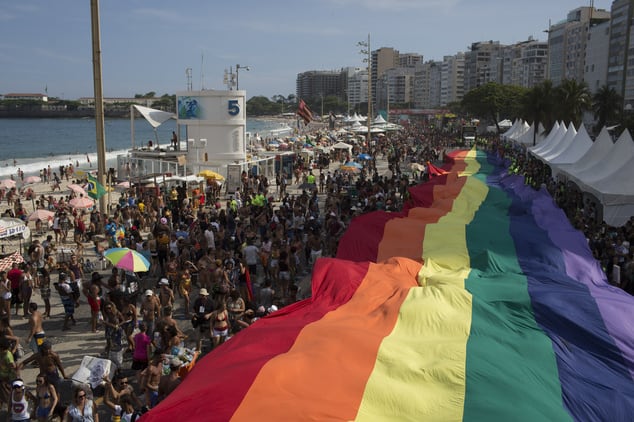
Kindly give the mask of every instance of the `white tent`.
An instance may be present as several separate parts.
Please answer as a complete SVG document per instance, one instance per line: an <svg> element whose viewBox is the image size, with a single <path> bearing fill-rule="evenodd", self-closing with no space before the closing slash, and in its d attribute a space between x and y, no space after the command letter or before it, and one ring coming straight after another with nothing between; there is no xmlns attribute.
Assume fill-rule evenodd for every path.
<svg viewBox="0 0 634 422"><path fill-rule="evenodd" d="M528 131L529 131L531 126L526 122L522 120L522 123L508 139L510 139L514 141L516 141L523 135Z"/></svg>
<svg viewBox="0 0 634 422"><path fill-rule="evenodd" d="M548 162L555 158L562 152L570 146L577 134L577 131L571 121L564 137L555 145L550 149L546 151L541 154L537 154L545 161Z"/></svg>
<svg viewBox="0 0 634 422"><path fill-rule="evenodd" d="M503 133L501 134L501 138L504 140L508 139L514 132L521 123L520 124L520 119L516 119L511 127Z"/></svg>
<svg viewBox="0 0 634 422"><path fill-rule="evenodd" d="M382 124L387 123L387 122L380 113L373 121L372 123L373 125L375 124L379 125Z"/></svg>
<svg viewBox="0 0 634 422"><path fill-rule="evenodd" d="M528 129L522 133L517 135L513 135L511 138L514 142L522 144L528 144L530 141L531 145L533 141L534 128L534 124L531 124Z"/></svg>
<svg viewBox="0 0 634 422"><path fill-rule="evenodd" d="M517 142L526 145L540 144L544 139L544 135L545 129L543 125L539 123L536 135L535 133L534 124L531 125L528 131L527 131L517 139Z"/></svg>
<svg viewBox="0 0 634 422"><path fill-rule="evenodd" d="M629 131L625 130L611 149L608 155L603 160L595 162L593 166L577 173L569 173L569 178L574 181L583 191L585 186L591 185L598 181L612 176L614 172L621 168L624 165L631 162L634 157L634 142L631 137ZM627 183L632 183L628 179Z"/></svg>
<svg viewBox="0 0 634 422"><path fill-rule="evenodd" d="M547 147L553 139L557 134L559 130L560 126L559 122L555 122L549 133L541 143L537 145L530 148L529 147L530 151L536 151L541 150Z"/></svg>
<svg viewBox="0 0 634 422"><path fill-rule="evenodd" d="M611 150L614 146L614 144L607 128L605 126L599 134L589 150L576 162L569 164L557 164L558 172L567 176L576 173L580 173L595 165L599 162L603 162Z"/></svg>
<svg viewBox="0 0 634 422"><path fill-rule="evenodd" d="M346 149L350 151L352 150L352 145L340 141L331 146L332 149Z"/></svg>
<svg viewBox="0 0 634 422"><path fill-rule="evenodd" d="M555 157L548 161L548 163L551 167L553 178L560 172L556 165L559 164L574 163L577 161L592 147L593 143L584 126L583 123L580 127L579 131L568 147Z"/></svg>
<svg viewBox="0 0 634 422"><path fill-rule="evenodd" d="M548 154L554 150L560 147L562 141L564 141L568 137L569 127L575 128L570 124L568 128L562 123L557 133L553 136L548 144L542 142L542 146L539 145L535 147L530 149L532 154L538 157L542 157ZM576 131L573 135L573 137L576 136Z"/></svg>

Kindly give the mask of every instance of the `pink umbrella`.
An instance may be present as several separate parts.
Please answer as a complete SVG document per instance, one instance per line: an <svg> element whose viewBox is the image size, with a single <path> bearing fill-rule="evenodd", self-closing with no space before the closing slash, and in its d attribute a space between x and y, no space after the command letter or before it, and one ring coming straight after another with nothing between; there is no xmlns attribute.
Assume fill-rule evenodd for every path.
<svg viewBox="0 0 634 422"><path fill-rule="evenodd" d="M27 184L37 183L41 182L41 178L38 176L29 176L24 179L24 183Z"/></svg>
<svg viewBox="0 0 634 422"><path fill-rule="evenodd" d="M9 179L5 179L0 181L0 188L4 188L9 189L16 187L16 182L13 180Z"/></svg>
<svg viewBox="0 0 634 422"><path fill-rule="evenodd" d="M91 208L95 205L94 204L93 200L87 197L76 197L78 198L74 198L69 201L69 205L74 208Z"/></svg>
<svg viewBox="0 0 634 422"><path fill-rule="evenodd" d="M54 218L55 214L55 213L47 210L41 209L37 209L32 213L28 216L28 220L31 221L35 221L39 220L44 221L52 220Z"/></svg>
<svg viewBox="0 0 634 422"><path fill-rule="evenodd" d="M87 195L87 194L83 187L79 185L75 184L70 184L66 187L69 189L74 192L78 194Z"/></svg>

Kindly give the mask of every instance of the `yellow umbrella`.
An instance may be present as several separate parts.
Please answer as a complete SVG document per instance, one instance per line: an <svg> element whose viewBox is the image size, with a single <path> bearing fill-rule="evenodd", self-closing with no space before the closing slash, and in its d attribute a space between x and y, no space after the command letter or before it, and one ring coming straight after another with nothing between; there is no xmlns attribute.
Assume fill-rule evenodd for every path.
<svg viewBox="0 0 634 422"><path fill-rule="evenodd" d="M226 179L222 175L214 171L210 170L203 170L197 175L203 177L207 179L212 179L224 181Z"/></svg>

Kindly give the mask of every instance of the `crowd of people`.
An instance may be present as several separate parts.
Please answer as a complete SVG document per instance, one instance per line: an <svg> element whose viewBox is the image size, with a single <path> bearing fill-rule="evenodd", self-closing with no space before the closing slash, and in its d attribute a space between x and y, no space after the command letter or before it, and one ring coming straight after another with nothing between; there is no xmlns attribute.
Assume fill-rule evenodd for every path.
<svg viewBox="0 0 634 422"><path fill-rule="evenodd" d="M55 414L70 420L98 420L96 393L88 388L77 388L68 402L63 402L59 389L66 375L62 361L44 332L44 320L61 318L63 330L81 330L103 336L103 349L91 351L113 362L118 369L113 378L103 380L103 404L124 420L156 405L176 388L196 359L212 350L261 318L311 294L308 278L318 258L336 255L339 240L354 217L375 210L399 211L408 198L408 187L429 180L428 162L440 163L446 151L455 147L457 134L422 126L372 139L369 144L358 143L348 150L324 151L309 159L298 153L291 169L281 169L272 184L266 176L243 172L240 189L224 194L215 181L192 188L184 184L162 189L134 187L122 192L105 217L95 209L89 213L67 206L73 196L43 195L37 199L36 208L54 211L50 234L43 227L44 240L34 239L25 262L0 275L0 400L11 407L15 421L24 415L13 405L30 400L35 404L35 416L42 421ZM634 279L634 261L629 246L634 228L632 224L616 229L597 221L597 206L583 199L581 193L549 178L548 169L520 148L493 138L484 141L482 146L511 160L511 170L524 175L527 182L536 188L546 186L577 228L585 233L597 259L602 263L610 281L631 293ZM151 264L148 272L125 271L115 267L105 268L104 252L111 247L127 247L143 255ZM30 332L26 344L11 330L11 318L21 314L28 319ZM34 362L41 368L35 380L22 380L20 370ZM51 314L51 290L55 291L64 307L63 317ZM74 312L85 302L91 315L85 326L79 325ZM60 257L59 250L72 248L68 257ZM19 194L9 206L15 212ZM25 345L32 353L23 359ZM339 167L352 161L358 165Z"/></svg>

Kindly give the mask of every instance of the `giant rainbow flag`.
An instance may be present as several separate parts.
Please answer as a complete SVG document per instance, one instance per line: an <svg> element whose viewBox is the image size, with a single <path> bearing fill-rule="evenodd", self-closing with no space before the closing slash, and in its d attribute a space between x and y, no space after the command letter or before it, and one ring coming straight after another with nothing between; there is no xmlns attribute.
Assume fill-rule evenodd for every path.
<svg viewBox="0 0 634 422"><path fill-rule="evenodd" d="M547 192L526 187L521 177L508 175L503 161L478 150L454 152L444 174L410 190L412 200L401 213L376 212L355 218L340 243L337 258L322 258L316 265L312 280L313 298L293 304L259 321L202 359L177 390L143 417L143 421L189 420L202 421L348 421L460 421L625 421L634 419L634 298L607 283L582 234L572 228Z"/></svg>

